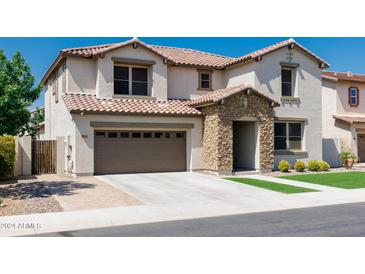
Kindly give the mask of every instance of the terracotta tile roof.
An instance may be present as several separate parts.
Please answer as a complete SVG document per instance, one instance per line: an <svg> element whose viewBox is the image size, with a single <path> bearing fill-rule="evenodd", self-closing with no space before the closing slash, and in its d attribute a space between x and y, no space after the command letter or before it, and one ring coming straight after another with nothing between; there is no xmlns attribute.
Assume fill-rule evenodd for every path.
<svg viewBox="0 0 365 274"><path fill-rule="evenodd" d="M327 62L299 44L293 39L289 39L267 47L242 56L237 58L233 58L225 56L199 51L191 49L171 47L164 46L150 45L144 43L137 38L132 38L134 39L119 43L94 46L63 49L61 52L67 54L85 57L89 57L95 55L120 47L130 44L135 42L142 45L165 58L174 64L179 65L204 66L221 69L232 66L244 63L248 61L254 60L258 57L264 55L288 45L293 44L305 51L320 62L328 66Z"/></svg>
<svg viewBox="0 0 365 274"><path fill-rule="evenodd" d="M291 39L293 38L286 40L264 48L242 56L234 59L231 61L225 64L225 67L228 67L237 65L251 61L256 59L257 58L272 52L283 47L288 46L292 44L296 46L310 55L325 66L325 67L329 67L329 64L324 60L319 57L309 50L298 43L293 39Z"/></svg>
<svg viewBox="0 0 365 274"><path fill-rule="evenodd" d="M99 113L144 114L155 115L170 115L193 116L198 116L202 113L198 110L193 108L188 105L189 101L187 100L177 100L159 101L153 100L131 99L121 99L117 98L109 99L98 99L95 95L77 94L66 94L62 96L66 106L70 112L84 112L88 113L92 112Z"/></svg>
<svg viewBox="0 0 365 274"><path fill-rule="evenodd" d="M330 80L331 79L345 81L350 81L354 82L365 83L365 75L363 74L356 74L349 72L335 72L326 71L322 72L322 78Z"/></svg>
<svg viewBox="0 0 365 274"><path fill-rule="evenodd" d="M191 49L170 47L164 46L149 46L154 50L164 56L169 60L170 60L175 64L180 65L203 66L218 68L222 68L227 63L234 59L232 58L223 56L215 54L209 53L204 52Z"/></svg>
<svg viewBox="0 0 365 274"><path fill-rule="evenodd" d="M359 123L365 123L365 116L347 116L337 115L333 115L333 119L334 117L335 119L343 122L348 124Z"/></svg>
<svg viewBox="0 0 365 274"><path fill-rule="evenodd" d="M293 39L289 39L270 46L239 57L235 58L199 51L191 49L170 47L165 46L149 45L141 41L137 38L133 38L133 39L119 43L99 45L95 46L70 48L63 49L42 78L42 83L44 83L58 63L66 56L70 55L88 58L121 47L134 43L137 43L166 59L169 64L176 65L181 65L199 67L204 67L214 69L223 69L253 61L264 55L288 45L293 44L299 48L306 52L327 68L329 64L310 51L299 44Z"/></svg>
<svg viewBox="0 0 365 274"><path fill-rule="evenodd" d="M248 84L243 84L241 85L227 88L213 91L208 93L208 94L200 96L190 101L189 105L193 107L197 107L216 103L223 99L235 94L244 90L250 90L254 93L274 103L275 106L279 106L281 104L274 99L270 96L270 95L263 92L260 92L252 86Z"/></svg>
<svg viewBox="0 0 365 274"><path fill-rule="evenodd" d="M62 49L61 51L62 53L72 55L84 57L89 57L94 55L101 51L106 49L110 49L113 45L114 44L104 44L106 45L101 45L82 47L70 48Z"/></svg>
<svg viewBox="0 0 365 274"><path fill-rule="evenodd" d="M222 66L229 61L234 60L232 58L210 53L208 53L191 49L170 47L164 46L148 45L136 38L120 43L100 45L87 47L69 48L60 51L64 54L77 56L84 57L90 57L117 48L128 45L135 42L145 47L166 59L174 64L197 66L205 66L218 68Z"/></svg>

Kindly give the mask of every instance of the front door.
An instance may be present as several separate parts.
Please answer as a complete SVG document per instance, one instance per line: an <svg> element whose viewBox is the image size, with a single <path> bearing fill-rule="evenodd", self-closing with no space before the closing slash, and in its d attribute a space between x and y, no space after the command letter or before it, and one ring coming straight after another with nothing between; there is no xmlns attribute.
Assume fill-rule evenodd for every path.
<svg viewBox="0 0 365 274"><path fill-rule="evenodd" d="M248 169L249 170L256 169L256 161L257 139L257 131L255 122L239 121L234 121L233 124L233 166L234 170L244 170Z"/></svg>
<svg viewBox="0 0 365 274"><path fill-rule="evenodd" d="M357 139L357 143L358 153L359 161L361 162L365 162L365 134L358 134Z"/></svg>

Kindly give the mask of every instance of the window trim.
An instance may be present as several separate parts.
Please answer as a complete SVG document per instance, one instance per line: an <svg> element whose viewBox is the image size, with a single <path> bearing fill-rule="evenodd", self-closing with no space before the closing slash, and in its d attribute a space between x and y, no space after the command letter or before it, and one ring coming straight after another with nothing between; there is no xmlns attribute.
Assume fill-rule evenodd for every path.
<svg viewBox="0 0 365 274"><path fill-rule="evenodd" d="M212 81L212 77L213 71L211 70L198 70L198 90L208 91L212 91L213 89ZM209 87L207 88L202 87L201 84L201 80L202 82L201 78L202 74L208 74L209 76Z"/></svg>
<svg viewBox="0 0 365 274"><path fill-rule="evenodd" d="M150 70L149 66L137 65L126 64L120 63L114 63L113 66L113 95L118 96L150 96L150 91L149 87L150 81L149 82L150 76ZM114 67L128 67L128 94L121 94L115 93L115 89L114 82L116 80L114 74ZM132 78L133 78L132 74L133 68L143 68L147 70L147 80L146 82L142 81L133 81ZM131 92L133 92L132 88L133 86L133 82L146 83L147 83L147 91L146 95L136 95ZM127 81L127 80L120 80L123 81Z"/></svg>
<svg viewBox="0 0 365 274"><path fill-rule="evenodd" d="M299 152L303 152L304 150L303 145L304 147L304 123L299 121L276 121L278 122L274 122L274 127L276 123L284 123L286 126L286 149L275 149L275 129L274 132L274 153L275 151L284 152L292 152L290 151ZM301 148L299 149L291 149L289 146L289 137L290 139L289 132L289 124L300 124L301 128ZM285 137L283 136L277 136L280 137Z"/></svg>
<svg viewBox="0 0 365 274"><path fill-rule="evenodd" d="M281 86L281 97L286 98L291 98L295 97L295 79L294 74L295 76L295 71L296 71L294 67L282 66L281 67ZM291 95L283 95L283 91L282 84L283 84L282 73L283 70L291 71ZM289 82L284 82L287 83Z"/></svg>
<svg viewBox="0 0 365 274"><path fill-rule="evenodd" d="M52 92L55 97L55 104L57 104L59 100L59 92L58 88L59 90L58 79L58 71L57 71L54 76L53 87L53 92Z"/></svg>
<svg viewBox="0 0 365 274"><path fill-rule="evenodd" d="M355 107L359 106L359 88L357 87L351 86L350 88L349 86L348 93L348 102L350 106L351 107ZM352 91L353 89L356 90L356 97L352 96ZM352 98L356 98L356 104L352 104Z"/></svg>
<svg viewBox="0 0 365 274"><path fill-rule="evenodd" d="M62 94L66 93L66 61L65 61L62 66L62 76L61 74L62 80Z"/></svg>

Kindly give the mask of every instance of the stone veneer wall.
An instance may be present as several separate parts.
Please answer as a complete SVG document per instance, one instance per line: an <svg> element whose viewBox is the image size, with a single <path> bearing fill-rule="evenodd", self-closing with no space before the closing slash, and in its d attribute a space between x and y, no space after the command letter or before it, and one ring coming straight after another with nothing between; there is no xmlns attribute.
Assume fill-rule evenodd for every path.
<svg viewBox="0 0 365 274"><path fill-rule="evenodd" d="M204 113L203 126L202 159L202 165L204 169L214 171L223 174L228 174L232 172L233 168L233 121L238 120L244 117L254 117L258 118L259 126L260 170L265 171L272 170L274 161L274 138L273 109L270 105L269 101L255 94L247 94L241 92L223 100L223 104L212 105L204 107L200 110ZM246 111L243 106L243 100L247 96L248 106Z"/></svg>

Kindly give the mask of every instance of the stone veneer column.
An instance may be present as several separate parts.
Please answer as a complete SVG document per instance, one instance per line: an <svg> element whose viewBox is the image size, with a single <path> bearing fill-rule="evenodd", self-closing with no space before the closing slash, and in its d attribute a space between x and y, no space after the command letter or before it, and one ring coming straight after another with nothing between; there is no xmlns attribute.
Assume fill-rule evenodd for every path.
<svg viewBox="0 0 365 274"><path fill-rule="evenodd" d="M260 145L259 143L260 149L260 170L263 172L268 172L272 171L274 163L274 152L273 154L274 148L274 121L272 117L269 117L265 118L261 118L259 123Z"/></svg>

